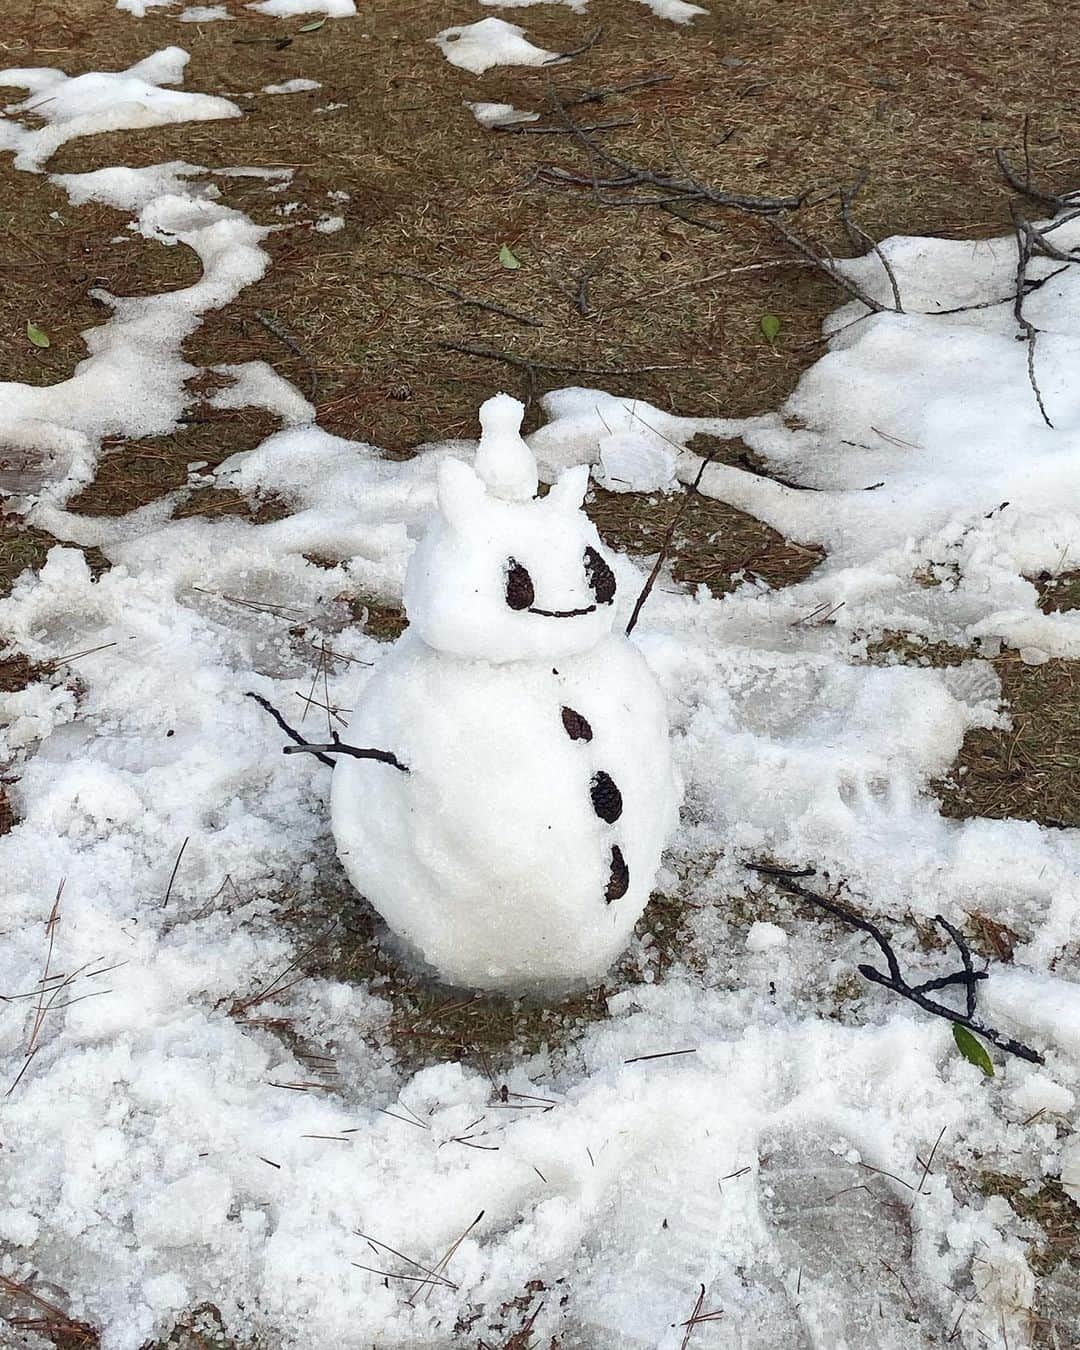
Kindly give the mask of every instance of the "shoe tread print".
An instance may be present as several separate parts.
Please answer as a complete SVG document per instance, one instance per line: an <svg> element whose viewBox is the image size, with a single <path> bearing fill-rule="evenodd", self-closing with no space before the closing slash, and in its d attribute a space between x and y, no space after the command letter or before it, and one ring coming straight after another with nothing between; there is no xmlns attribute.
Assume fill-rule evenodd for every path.
<svg viewBox="0 0 1080 1350"><path fill-rule="evenodd" d="M917 1350L940 1342L938 1322L919 1299L918 1280L911 1268L912 1234L910 1210L885 1177L848 1158L857 1145L829 1126L802 1122L767 1130L759 1142L759 1182L763 1215L785 1273L785 1283L814 1350Z"/></svg>

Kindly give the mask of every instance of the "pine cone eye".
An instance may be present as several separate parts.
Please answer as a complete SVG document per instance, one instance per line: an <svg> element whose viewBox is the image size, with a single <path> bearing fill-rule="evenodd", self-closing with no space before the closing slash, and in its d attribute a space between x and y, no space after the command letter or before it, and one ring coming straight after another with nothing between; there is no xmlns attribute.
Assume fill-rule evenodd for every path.
<svg viewBox="0 0 1080 1350"><path fill-rule="evenodd" d="M590 546L585 550L584 561L586 576L590 587L598 603L607 604L613 601L616 591L616 581L612 570L596 550Z"/></svg>
<svg viewBox="0 0 1080 1350"><path fill-rule="evenodd" d="M506 602L511 609L517 611L526 610L532 606L535 596L533 582L527 569L511 557L506 563Z"/></svg>

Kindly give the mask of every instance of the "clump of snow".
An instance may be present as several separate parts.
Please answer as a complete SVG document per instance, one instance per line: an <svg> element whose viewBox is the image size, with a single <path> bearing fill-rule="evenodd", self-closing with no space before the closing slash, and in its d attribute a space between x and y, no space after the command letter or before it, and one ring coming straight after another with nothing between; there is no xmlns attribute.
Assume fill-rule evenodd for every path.
<svg viewBox="0 0 1080 1350"><path fill-rule="evenodd" d="M0 71L0 86L9 85L29 90L31 97L5 108L0 124L0 149L15 150L14 167L37 172L59 147L73 138L110 131L240 116L240 110L229 99L168 89L161 86L181 84L189 55L178 47L168 47L118 73L92 72L71 78L59 69L39 68L27 69L11 68ZM35 128L20 127L15 116L29 113L41 118L46 125Z"/></svg>
<svg viewBox="0 0 1080 1350"><path fill-rule="evenodd" d="M249 3L246 7L265 15L282 18L312 14L323 14L330 18L352 17L357 13L354 0L258 0L258 3Z"/></svg>
<svg viewBox="0 0 1080 1350"><path fill-rule="evenodd" d="M748 951L758 953L773 950L786 945L788 939L785 931L777 925L762 921L757 921L751 925L746 938L746 947Z"/></svg>
<svg viewBox="0 0 1080 1350"><path fill-rule="evenodd" d="M326 215L319 218L315 223L314 227L317 232L325 234L330 234L339 232L345 228L345 218L338 215Z"/></svg>
<svg viewBox="0 0 1080 1350"><path fill-rule="evenodd" d="M598 440L598 455L600 470L596 475L597 482L606 489L617 492L631 492L668 491L677 485L677 458L670 446L657 443L655 438L644 436L638 431L608 433Z"/></svg>
<svg viewBox="0 0 1080 1350"><path fill-rule="evenodd" d="M305 78L294 78L278 84L270 84L262 88L261 92L274 95L279 94L286 94L313 91L322 87L320 82Z"/></svg>
<svg viewBox="0 0 1080 1350"><path fill-rule="evenodd" d="M214 373L228 377L232 383L214 394L208 401L212 407L225 408L260 407L277 415L287 427L314 422L315 409L290 383L277 374L268 363L261 361L249 361L244 363L219 365L210 368Z"/></svg>
<svg viewBox="0 0 1080 1350"><path fill-rule="evenodd" d="M179 22L195 22L232 21L233 17L224 6L188 6L177 17Z"/></svg>
<svg viewBox="0 0 1080 1350"><path fill-rule="evenodd" d="M678 24L689 24L697 15L708 14L708 10L687 0L638 0L638 2L647 5L657 17L663 18Z"/></svg>
<svg viewBox="0 0 1080 1350"><path fill-rule="evenodd" d="M538 120L539 112L524 112L517 109L512 104L485 102L467 102L463 105L469 108L480 125L488 128Z"/></svg>
<svg viewBox="0 0 1080 1350"><path fill-rule="evenodd" d="M127 12L138 18L145 17L148 9L168 7L175 4L178 0L116 0L116 9Z"/></svg>
<svg viewBox="0 0 1080 1350"><path fill-rule="evenodd" d="M560 60L560 55L535 46L525 36L525 29L494 17L468 24L450 27L443 30L433 39L451 64L478 75L495 66L547 66Z"/></svg>

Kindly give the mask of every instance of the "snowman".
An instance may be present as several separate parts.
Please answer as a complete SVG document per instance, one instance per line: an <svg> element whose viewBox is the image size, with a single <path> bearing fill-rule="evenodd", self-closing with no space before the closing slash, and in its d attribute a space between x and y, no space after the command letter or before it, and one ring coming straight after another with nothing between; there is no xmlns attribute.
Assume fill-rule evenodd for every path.
<svg viewBox="0 0 1080 1350"><path fill-rule="evenodd" d="M333 830L345 872L396 933L449 983L508 991L566 988L598 979L625 946L649 898L664 843L677 817L677 794L662 693L642 656L622 632L614 632L617 583L606 548L581 508L590 472L585 464L566 470L546 495L539 498L536 459L518 433L524 408L505 394L484 403L475 468L453 458L438 465L437 513L409 563L403 596L410 625L354 700L347 739L337 743L331 800Z"/></svg>

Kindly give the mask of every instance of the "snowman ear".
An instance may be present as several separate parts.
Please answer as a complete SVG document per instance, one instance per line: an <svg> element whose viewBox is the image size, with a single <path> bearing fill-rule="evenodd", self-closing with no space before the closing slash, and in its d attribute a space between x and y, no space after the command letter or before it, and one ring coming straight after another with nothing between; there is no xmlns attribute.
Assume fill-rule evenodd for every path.
<svg viewBox="0 0 1080 1350"><path fill-rule="evenodd" d="M485 486L472 467L457 459L447 458L439 464L437 484L437 498L440 511L448 524L457 529L467 528L474 518L485 495Z"/></svg>
<svg viewBox="0 0 1080 1350"><path fill-rule="evenodd" d="M577 512L581 507L588 487L589 475L589 466L585 464L573 466L563 471L547 495L546 501L556 510L566 512Z"/></svg>

